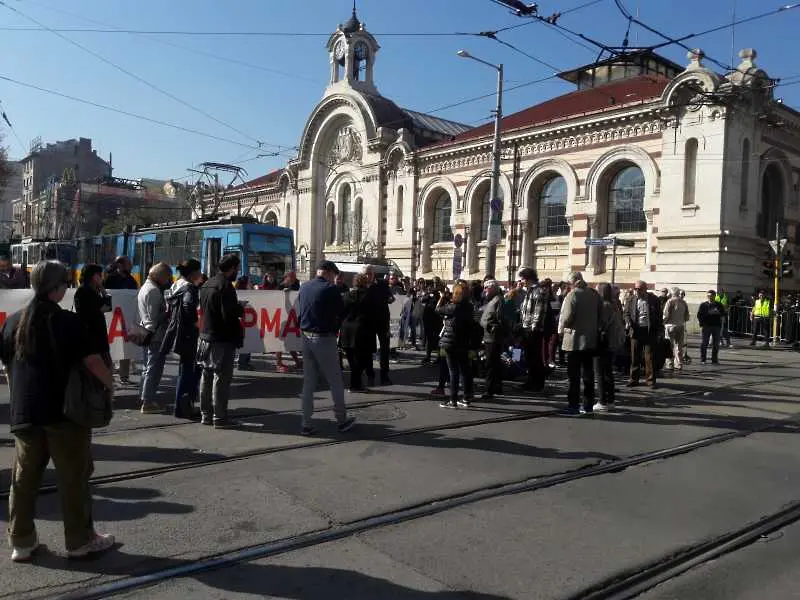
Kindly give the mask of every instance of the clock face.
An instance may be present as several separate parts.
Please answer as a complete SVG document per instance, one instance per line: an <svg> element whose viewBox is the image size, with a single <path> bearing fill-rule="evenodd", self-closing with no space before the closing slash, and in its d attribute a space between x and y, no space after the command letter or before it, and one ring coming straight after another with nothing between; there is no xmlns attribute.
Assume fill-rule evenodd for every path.
<svg viewBox="0 0 800 600"><path fill-rule="evenodd" d="M363 42L358 42L354 49L354 55L357 60L366 60L369 52L368 46Z"/></svg>
<svg viewBox="0 0 800 600"><path fill-rule="evenodd" d="M345 54L345 45L343 40L339 40L336 44L334 48L334 57L338 60L343 59Z"/></svg>

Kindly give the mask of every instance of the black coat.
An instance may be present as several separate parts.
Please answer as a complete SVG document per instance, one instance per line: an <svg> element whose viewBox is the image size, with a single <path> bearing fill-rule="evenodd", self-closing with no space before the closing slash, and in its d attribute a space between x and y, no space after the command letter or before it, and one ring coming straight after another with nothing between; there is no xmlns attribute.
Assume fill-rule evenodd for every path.
<svg viewBox="0 0 800 600"><path fill-rule="evenodd" d="M200 303L203 310L203 323L200 335L202 339L210 342L233 343L240 347L243 341L243 331L240 319L243 315L243 308L238 302L236 292L231 282L221 274L217 274L206 282L200 289Z"/></svg>
<svg viewBox="0 0 800 600"><path fill-rule="evenodd" d="M437 307L435 312L443 318L444 324L440 340L440 347L447 349L462 349L466 351L472 347L472 334L476 326L472 304L467 299L459 303L452 303Z"/></svg>
<svg viewBox="0 0 800 600"><path fill-rule="evenodd" d="M169 314L169 320L161 349L164 353L173 352L186 360L193 360L196 356L199 334L198 323L199 290L195 285L189 284L180 288L166 298Z"/></svg>
<svg viewBox="0 0 800 600"><path fill-rule="evenodd" d="M376 334L374 316L375 307L372 303L369 288L352 288L344 297L344 304L345 308L344 319L342 323L339 343L342 348L349 349L358 349L366 353L373 353L376 349Z"/></svg>
<svg viewBox="0 0 800 600"><path fill-rule="evenodd" d="M81 285L76 291L74 297L74 310L86 328L89 346L91 354L99 354L104 357L108 357L110 353L110 348L108 340L108 334L104 312L104 299L96 290L86 285Z"/></svg>

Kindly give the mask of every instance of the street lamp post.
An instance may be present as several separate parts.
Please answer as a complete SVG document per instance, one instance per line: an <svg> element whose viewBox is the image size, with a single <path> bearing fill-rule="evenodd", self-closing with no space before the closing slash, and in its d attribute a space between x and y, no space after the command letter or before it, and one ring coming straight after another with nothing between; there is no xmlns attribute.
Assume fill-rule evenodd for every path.
<svg viewBox="0 0 800 600"><path fill-rule="evenodd" d="M465 50L458 50L457 56L470 59L495 69L498 75L497 85L494 138L493 143L493 162L490 189L490 216L487 234L487 242L486 275L495 277L497 253L497 248L501 235L501 228L502 208L499 196L500 190L499 186L501 153L501 132L502 110L503 78L503 64L496 65L473 56Z"/></svg>

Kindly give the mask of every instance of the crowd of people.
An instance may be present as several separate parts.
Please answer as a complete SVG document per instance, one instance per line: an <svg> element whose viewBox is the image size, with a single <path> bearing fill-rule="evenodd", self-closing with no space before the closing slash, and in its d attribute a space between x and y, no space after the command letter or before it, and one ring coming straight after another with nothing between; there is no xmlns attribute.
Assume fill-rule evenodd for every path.
<svg viewBox="0 0 800 600"><path fill-rule="evenodd" d="M343 360L349 364L349 392L358 393L377 383L373 365L377 352L380 385L390 385L390 304L401 301L400 345L424 350L422 364L438 366L438 384L431 392L443 408L469 408L476 394L475 375L484 377L481 400L490 401L502 393L508 379L523 378L522 389L540 394L558 365L565 366L568 383L565 414L577 415L610 410L617 401L615 370L625 370L629 386L644 384L654 388L661 369L682 369L687 360L686 324L691 316L682 291L676 288L653 294L642 280L625 292L606 283L591 288L578 271L565 282L540 281L534 268L521 268L516 285L505 291L492 276L473 282L458 280L449 288L441 279L409 281L391 273L387 281L376 277L375 268L367 264L348 287L333 261L318 262L315 277L301 286L292 272L281 280L268 275L262 289L298 290L297 309L303 352L291 354L303 373L300 434L314 436L314 393L321 380L330 387L338 430L346 434L356 422L346 411ZM113 309L109 289L137 289L138 321L132 335L143 348L139 396L141 413L163 413L157 395L168 356L178 356L178 375L174 399L174 414L221 430L235 426L227 413L236 361L241 370L251 369L250 355L243 353L245 301L236 292L253 288L246 276L239 277L240 259L235 253L221 258L216 273L207 279L198 260L188 259L177 267L177 278L168 264L153 264L140 288L131 274L131 261L122 255L111 266L84 265L71 312L60 307L72 278L61 263L46 260L33 267L29 280L0 256L0 288L32 286L34 295L24 309L8 318L0 331L0 359L6 367L11 388L10 423L16 446L10 497L9 537L14 561L28 561L39 544L34 522L36 497L42 473L51 458L55 465L64 512L66 546L69 557L82 557L110 549L115 537L94 530L88 484L92 469L91 430L64 418L64 392L72 368L85 369L109 392L115 385L105 314ZM725 326L730 303L726 295L710 290L696 315L702 330L700 362L718 363L720 340L731 340ZM763 294L756 299L751 314L754 329L760 329L765 301ZM118 385L130 385L131 361L118 362ZM277 369L286 372L281 353L276 355Z"/></svg>

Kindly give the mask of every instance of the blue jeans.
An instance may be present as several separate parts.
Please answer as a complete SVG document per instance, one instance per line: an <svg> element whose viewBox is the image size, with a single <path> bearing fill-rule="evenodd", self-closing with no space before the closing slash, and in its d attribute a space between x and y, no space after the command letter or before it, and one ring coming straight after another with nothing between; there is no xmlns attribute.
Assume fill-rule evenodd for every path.
<svg viewBox="0 0 800 600"><path fill-rule="evenodd" d="M162 340L154 341L148 346L144 348L144 363L141 380L141 400L143 404L154 403L157 391L163 372L166 356L161 350Z"/></svg>
<svg viewBox="0 0 800 600"><path fill-rule="evenodd" d="M302 426L310 426L314 408L314 397L319 377L323 377L330 387L334 406L334 412L337 422L342 423L347 419L344 397L344 388L338 353L336 337L332 335L326 336L302 333L303 371L302 408Z"/></svg>
<svg viewBox="0 0 800 600"><path fill-rule="evenodd" d="M176 390L174 416L180 418L186 418L191 416L192 409L197 401L200 377L201 371L201 367L197 364L194 356L191 356L187 359L181 358L179 369L179 375Z"/></svg>
<svg viewBox="0 0 800 600"><path fill-rule="evenodd" d="M701 361L705 362L707 355L707 348L711 339L712 353L711 359L713 363L718 362L718 355L721 327L719 326L702 326L702 338L700 352Z"/></svg>

